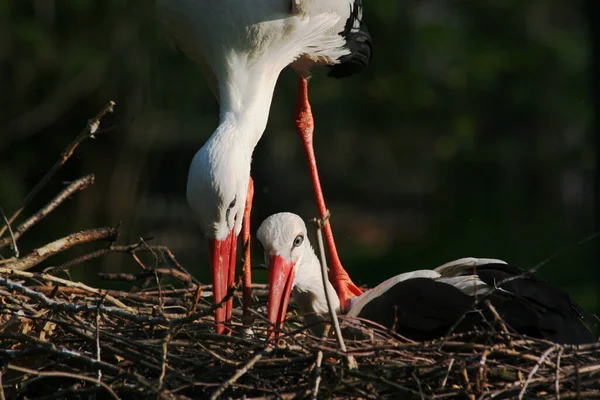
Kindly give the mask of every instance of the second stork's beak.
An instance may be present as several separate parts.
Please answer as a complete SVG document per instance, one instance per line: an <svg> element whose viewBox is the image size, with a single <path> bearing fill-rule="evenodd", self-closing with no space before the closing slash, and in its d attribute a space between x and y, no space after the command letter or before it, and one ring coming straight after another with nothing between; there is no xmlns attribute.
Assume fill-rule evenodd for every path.
<svg viewBox="0 0 600 400"><path fill-rule="evenodd" d="M267 333L268 340L278 335L279 331L283 326L290 297L293 283L294 271L294 263L290 261L286 261L283 257L276 255L269 260L268 259L269 277L268 317L270 324Z"/></svg>
<svg viewBox="0 0 600 400"><path fill-rule="evenodd" d="M235 272L237 238L233 229L224 240L209 240L209 247L213 279L213 293L215 304L219 304L226 297L228 289L233 283ZM222 334L225 329L225 324L231 317L232 299L229 299L226 303L222 305L215 310L215 314L216 332Z"/></svg>

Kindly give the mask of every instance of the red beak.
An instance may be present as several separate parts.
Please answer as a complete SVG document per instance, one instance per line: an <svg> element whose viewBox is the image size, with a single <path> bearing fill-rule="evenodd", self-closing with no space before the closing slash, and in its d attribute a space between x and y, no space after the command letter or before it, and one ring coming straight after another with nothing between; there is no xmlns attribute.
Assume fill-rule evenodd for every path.
<svg viewBox="0 0 600 400"><path fill-rule="evenodd" d="M237 239L233 229L224 240L209 240L209 249L211 257L211 261L213 280L213 293L215 304L221 303L226 296L228 290L233 284L235 273ZM226 303L215 309L215 314L216 332L222 334L225 329L225 323L229 321L231 317L233 299L229 299Z"/></svg>
<svg viewBox="0 0 600 400"><path fill-rule="evenodd" d="M269 273L269 283L268 312L268 319L270 323L267 334L268 339L276 337L283 326L291 293L294 273L293 275L294 262L284 260L281 256L276 255L271 258L268 263Z"/></svg>

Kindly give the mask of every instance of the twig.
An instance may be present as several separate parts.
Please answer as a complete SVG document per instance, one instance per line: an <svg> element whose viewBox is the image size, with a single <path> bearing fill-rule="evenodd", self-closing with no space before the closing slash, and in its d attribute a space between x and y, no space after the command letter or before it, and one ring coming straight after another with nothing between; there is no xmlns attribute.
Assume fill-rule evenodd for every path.
<svg viewBox="0 0 600 400"><path fill-rule="evenodd" d="M226 389L237 381L241 377L249 371L254 365L258 361L265 355L267 355L272 352L273 348L270 346L266 346L261 352L256 355L250 360L241 368L237 370L235 374L213 393L210 398L212 400L216 400Z"/></svg>
<svg viewBox="0 0 600 400"><path fill-rule="evenodd" d="M323 352L318 350L317 357L315 371L316 376L312 392L312 398L313 400L317 400L318 397L319 387L321 380L321 367L323 356Z"/></svg>
<svg viewBox="0 0 600 400"><path fill-rule="evenodd" d="M156 269L150 269L137 273L97 273L98 278L105 280L116 280L129 282L147 279L153 277L172 276L181 280L186 286L190 286L192 281L191 276L177 270L166 268L160 268Z"/></svg>
<svg viewBox="0 0 600 400"><path fill-rule="evenodd" d="M100 305L102 305L102 301L103 301L107 294L104 294L104 295L99 303L98 301L98 306L96 314L96 318L95 322L96 328L96 361L100 362L101 361L101 357L100 334L100 327L99 329L100 321ZM100 381L102 377L102 373L101 369L98 369L97 375L97 379Z"/></svg>
<svg viewBox="0 0 600 400"><path fill-rule="evenodd" d="M6 367L7 369L20 372L26 374L30 375L34 375L41 378L48 377L60 377L81 380L97 384L101 386L115 399L119 400L119 398L115 392L105 383L96 379L92 378L82 375L64 372L45 372L37 371L22 367L16 366L12 364L8 364Z"/></svg>
<svg viewBox="0 0 600 400"><path fill-rule="evenodd" d="M171 333L169 332L165 338L162 345L161 369L161 371L158 380L158 391L161 392L163 388L165 375L166 375L166 370L168 355L168 346L171 339Z"/></svg>
<svg viewBox="0 0 600 400"><path fill-rule="evenodd" d="M5 393L4 394L3 381L2 377L3 373L2 370L0 370L0 400L6 400Z"/></svg>
<svg viewBox="0 0 600 400"><path fill-rule="evenodd" d="M30 269L52 256L78 245L103 240L111 240L116 237L118 231L114 228L99 228L90 230L74 233L50 243L33 251L26 256L12 263L7 264L8 268L21 271Z"/></svg>
<svg viewBox="0 0 600 400"><path fill-rule="evenodd" d="M322 235L321 228L322 230L322 222L317 220L317 238L321 261L321 266L322 280L329 313L334 329L337 342L340 349L343 353L348 353L342 336L336 310L333 305L331 297L328 288L328 276L326 260ZM355 359L350 355L346 354L349 369L354 369L358 367Z"/></svg>
<svg viewBox="0 0 600 400"><path fill-rule="evenodd" d="M129 253L136 259L136 252L160 252L162 256L166 255L166 258L181 271L180 273L176 271L171 272L172 275L177 275L186 282L190 281L200 286L200 282L183 267L177 260L171 251L168 247L159 245L155 246L144 246L144 242L138 242L138 243L127 245L118 245L112 244L106 248L97 250L72 260L56 267L49 269L51 271L60 271L78 264L95 259L110 253L120 253L124 252ZM139 259L135 261L139 263Z"/></svg>
<svg viewBox="0 0 600 400"><path fill-rule="evenodd" d="M421 399L425 399L424 392L423 394L422 386L420 381L414 372L414 370L411 375L412 375L413 378L417 383L418 388Z"/></svg>
<svg viewBox="0 0 600 400"><path fill-rule="evenodd" d="M494 316L494 317L499 324L501 328L501 330L506 334L510 333L503 319L499 314L495 308L491 303L489 300L485 300L485 304Z"/></svg>
<svg viewBox="0 0 600 400"><path fill-rule="evenodd" d="M97 310L97 306L90 304L76 304L60 302L50 299L44 295L33 290L27 288L22 285L4 278L0 278L0 286L5 286L10 290L14 290L42 303L47 307L57 311L62 310L68 310L72 312L93 312ZM145 315L137 315L118 308L109 308L111 307L99 306L100 310L104 313L115 316L121 317L135 322L156 323L168 323L165 318L147 316Z"/></svg>
<svg viewBox="0 0 600 400"><path fill-rule="evenodd" d="M531 370L523 386L523 387L518 396L519 400L523 399L523 397L531 380L542 364L545 359L553 352L559 348L559 345L555 345L555 346L548 348L541 356L538 361L535 365Z"/></svg>
<svg viewBox="0 0 600 400"><path fill-rule="evenodd" d="M48 215L67 199L75 192L86 188L94 182L94 175L90 174L72 182L45 206L20 225L14 232L14 240L18 239L29 229ZM4 247L12 242L9 238L0 239L0 248Z"/></svg>
<svg viewBox="0 0 600 400"><path fill-rule="evenodd" d="M20 215L25 208L32 200L47 184L56 173L66 162L72 155L78 146L87 139L93 136L97 129L101 120L107 113L112 112L115 105L115 101L110 101L95 117L88 121L86 126L78 135L66 148L61 154L60 158L48 171L42 178L26 196L23 200L20 207L16 210L10 218L9 223L13 223L16 218ZM6 228L0 228L0 238L4 233Z"/></svg>
<svg viewBox="0 0 600 400"><path fill-rule="evenodd" d="M442 390L445 386L447 382L451 370L455 360L456 359L452 358L449 363L446 374L442 382L441 386Z"/></svg>
<svg viewBox="0 0 600 400"><path fill-rule="evenodd" d="M0 205L0 213L2 216L6 228L8 229L10 236L7 241L8 243L12 243L12 247L14 252L14 256L17 260L18 259L20 254L19 253L18 247L16 242L16 238L11 227L11 223L6 216L4 212L2 207Z"/></svg>
<svg viewBox="0 0 600 400"><path fill-rule="evenodd" d="M560 347L557 357L556 367L555 378L555 388L556 400L560 400L560 365L561 357L563 353L564 349L564 347Z"/></svg>
<svg viewBox="0 0 600 400"><path fill-rule="evenodd" d="M131 308L107 293L107 291L91 287L79 282L75 282L53 276L48 274L40 273L35 274L27 271L23 271L13 270L9 268L0 268L0 274L4 274L10 276L15 276L33 279L41 279L65 285L66 286L76 288L87 291L87 292L102 296L108 301L120 308L133 312Z"/></svg>

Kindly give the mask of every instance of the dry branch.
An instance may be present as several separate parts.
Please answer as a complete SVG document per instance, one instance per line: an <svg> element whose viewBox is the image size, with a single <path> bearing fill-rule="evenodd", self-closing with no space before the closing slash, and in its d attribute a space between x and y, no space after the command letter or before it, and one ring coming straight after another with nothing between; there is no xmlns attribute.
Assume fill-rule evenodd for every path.
<svg viewBox="0 0 600 400"><path fill-rule="evenodd" d="M119 232L114 228L99 228L75 233L63 238L59 239L33 251L25 257L18 259L11 263L4 265L8 268L16 270L27 270L39 264L48 258L54 255L69 249L75 246L86 243L90 243L103 240L114 240Z"/></svg>
<svg viewBox="0 0 600 400"><path fill-rule="evenodd" d="M214 304L205 298L212 296L210 285L203 286L181 265L167 247L150 245L143 239L132 245L115 244L117 229L103 228L73 234L43 246L24 257L0 260L0 379L0 399L25 398L51 399L96 397L181 399L200 398L338 398L493 399L523 397L541 399L600 398L600 343L577 346L566 346L512 334L500 318L486 332L478 331L454 334L429 342L417 342L406 339L372 322L352 323L353 337L319 338L311 335L294 308L290 309L281 339L275 344L265 342L268 323L264 315L268 290L267 285L253 285L253 338L243 334L247 317L240 308L234 309L230 336L214 334ZM128 274L105 274L101 277L123 281L145 279L143 289L107 290L57 277L51 274L116 252L128 254L141 271ZM0 246L16 245L19 237L53 210L71 194L91 183L93 176L88 176L72 183L48 204L16 228L11 238L0 239ZM0 236L81 142L92 135L103 115L113 107L111 102L63 152L60 159L24 200L20 209L0 227ZM24 271L75 245L110 239L110 245L73 259L44 273ZM139 253L151 253L157 262L150 267L145 265ZM224 301L241 293L230 290Z"/></svg>
<svg viewBox="0 0 600 400"><path fill-rule="evenodd" d="M555 399L558 387L562 399L598 394L600 390L600 343L581 346L564 346L501 332L472 332L424 343L404 340L391 332L367 324L356 328L364 331L360 339L345 339L347 353L342 352L333 338L318 338L310 335L295 316L297 310L290 310L286 334L276 345L265 347L267 322L257 317L254 327L256 338L243 337L242 309L235 309L232 325L233 336L214 334L213 306L199 304L203 312L188 314L195 300L194 290L189 288L158 291L156 286L144 292L110 291L94 288L83 290L74 282L52 282L62 285L58 291L38 283L48 281L48 274L0 270L1 302L0 311L0 357L12 365L40 372L45 377L34 385L25 384L29 397L35 397L37 387L46 396L51 394L58 398L68 395L86 397L95 386L100 371L104 383L120 397L200 398L219 397L275 398L295 395L301 398L354 398L514 398L522 392L528 398ZM2 378L7 399L13 397L16 382L26 383L39 378L33 375L14 375L12 370L5 370ZM70 386L75 377L60 381L61 374L84 376L93 381L81 379L76 391ZM102 304L111 301L109 294L134 312ZM260 316L266 300L264 296L256 299L254 312ZM351 371L345 361L348 355L354 356L359 368ZM485 370L481 380L483 358Z"/></svg>
<svg viewBox="0 0 600 400"><path fill-rule="evenodd" d="M40 221L49 214L61 204L70 196L77 191L82 190L94 182L94 175L91 174L70 183L69 186L64 189L51 201L44 207L29 218L14 231L14 238L8 238L0 239L0 248L7 246L13 241L15 241L34 225Z"/></svg>
<svg viewBox="0 0 600 400"><path fill-rule="evenodd" d="M101 120L107 113L112 112L116 102L110 101L95 117L88 121L87 125L69 145L65 149L61 154L59 159L48 171L27 195L21 203L21 205L12 215L8 220L8 224L12 224L16 218L20 215L25 208L48 183L56 173L66 162L72 155L78 146L87 139L94 136L97 131ZM0 228L0 238L5 232L8 225Z"/></svg>

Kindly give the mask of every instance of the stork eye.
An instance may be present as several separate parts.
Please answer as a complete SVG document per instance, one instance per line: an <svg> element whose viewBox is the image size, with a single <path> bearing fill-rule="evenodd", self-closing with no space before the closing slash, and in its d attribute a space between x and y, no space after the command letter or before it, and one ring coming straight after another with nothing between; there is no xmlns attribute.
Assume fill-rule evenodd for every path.
<svg viewBox="0 0 600 400"><path fill-rule="evenodd" d="M303 235L297 235L293 243L294 247L298 247L303 243L304 237Z"/></svg>

